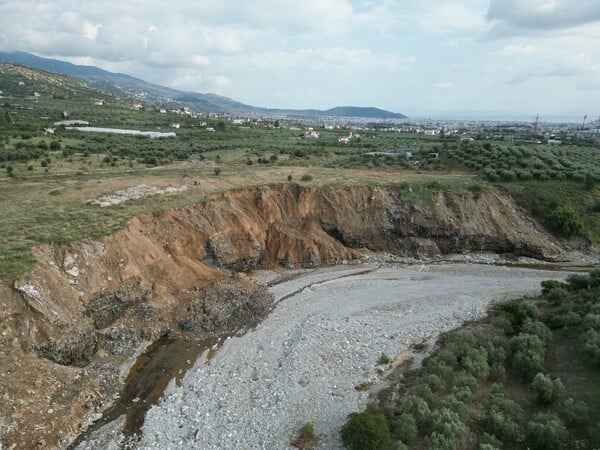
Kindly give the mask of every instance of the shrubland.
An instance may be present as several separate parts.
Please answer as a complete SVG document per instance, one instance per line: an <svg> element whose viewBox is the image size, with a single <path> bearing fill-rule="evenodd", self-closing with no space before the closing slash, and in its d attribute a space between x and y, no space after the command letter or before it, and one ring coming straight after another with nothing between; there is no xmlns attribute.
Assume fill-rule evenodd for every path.
<svg viewBox="0 0 600 450"><path fill-rule="evenodd" d="M353 413L345 424L342 435L344 444L353 449L423 448L440 449L565 449L569 448L596 449L600 444L600 269L585 275L575 274L569 276L566 283L549 280L542 283L543 293L539 298L513 301L497 305L485 319L465 325L460 329L442 336L435 350L420 369L414 370L395 380L364 413ZM357 416L365 421L377 419L377 432L370 441L366 435L353 432L358 425ZM577 315L579 321L555 319L566 315ZM561 289L561 302L556 302L554 292ZM360 441L354 440L353 436L361 436Z"/></svg>

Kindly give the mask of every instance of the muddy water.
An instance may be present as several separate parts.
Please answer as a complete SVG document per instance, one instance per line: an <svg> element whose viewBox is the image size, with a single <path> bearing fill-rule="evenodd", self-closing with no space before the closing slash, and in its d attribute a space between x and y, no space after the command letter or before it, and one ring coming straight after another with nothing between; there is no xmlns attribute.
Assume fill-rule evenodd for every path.
<svg viewBox="0 0 600 450"><path fill-rule="evenodd" d="M200 340L171 339L164 337L151 344L142 355L138 357L125 380L119 396L109 408L105 411L100 419L95 422L74 442L70 448L75 448L97 430L110 423L124 417L124 423L122 431L125 436L132 437L138 435L143 424L148 409L159 401L168 385L174 379L179 387L184 376L203 352L208 351L207 360L208 362L219 346L220 340L216 338Z"/></svg>

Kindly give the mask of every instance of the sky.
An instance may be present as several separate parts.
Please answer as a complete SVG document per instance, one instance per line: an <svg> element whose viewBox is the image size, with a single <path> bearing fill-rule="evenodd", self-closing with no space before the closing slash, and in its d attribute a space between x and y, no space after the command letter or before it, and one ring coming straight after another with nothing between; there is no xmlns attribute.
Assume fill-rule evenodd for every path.
<svg viewBox="0 0 600 450"><path fill-rule="evenodd" d="M0 51L22 51L124 73L176 89L224 95L254 106L290 108L326 108L349 105L378 107L414 117L503 119L507 118L532 119L538 112L542 119L600 117L600 0L216 0L116 0L0 0Z"/></svg>

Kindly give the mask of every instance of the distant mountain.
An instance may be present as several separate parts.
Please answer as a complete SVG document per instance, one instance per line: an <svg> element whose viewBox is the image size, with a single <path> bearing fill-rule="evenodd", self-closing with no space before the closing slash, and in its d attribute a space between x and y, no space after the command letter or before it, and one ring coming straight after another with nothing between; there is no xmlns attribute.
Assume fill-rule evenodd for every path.
<svg viewBox="0 0 600 450"><path fill-rule="evenodd" d="M94 66L78 65L54 59L40 57L26 52L0 52L0 60L50 72L68 76L81 80L89 86L122 95L126 95L157 104L173 107L187 107L197 112L235 115L258 116L289 119L340 118L358 118L384 120L395 119L403 119L407 116L371 107L355 107L351 106L337 107L324 111L311 109L307 110L275 109L257 107L245 104L226 97L208 93L185 92L154 84L145 81L125 74L110 72Z"/></svg>
<svg viewBox="0 0 600 450"><path fill-rule="evenodd" d="M364 107L345 106L339 107L332 108L323 112L323 115L341 117L364 117L384 119L394 118L399 119L405 119L407 116L372 107Z"/></svg>

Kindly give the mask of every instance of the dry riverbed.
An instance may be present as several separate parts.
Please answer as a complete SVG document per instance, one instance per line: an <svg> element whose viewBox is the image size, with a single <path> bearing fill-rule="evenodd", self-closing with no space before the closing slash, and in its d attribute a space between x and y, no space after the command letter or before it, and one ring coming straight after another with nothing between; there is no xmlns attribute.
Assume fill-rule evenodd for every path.
<svg viewBox="0 0 600 450"><path fill-rule="evenodd" d="M312 422L321 438L322 449L340 449L339 431L348 413L364 407L369 394L357 386L381 381L382 366L377 362L382 352L388 355L407 355L412 344L431 339L465 322L482 316L491 302L538 294L542 279L566 277L568 273L478 264L440 264L397 265L380 267L376 265L343 266L311 271L301 271L277 284L276 273L264 273L257 278L262 282L272 284L271 291L280 301L274 311L257 327L242 336L229 338L209 362L202 356L185 378L181 387L171 385L160 404L147 413L139 448L174 448L232 449L287 448L303 422Z"/></svg>

